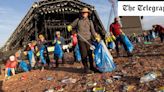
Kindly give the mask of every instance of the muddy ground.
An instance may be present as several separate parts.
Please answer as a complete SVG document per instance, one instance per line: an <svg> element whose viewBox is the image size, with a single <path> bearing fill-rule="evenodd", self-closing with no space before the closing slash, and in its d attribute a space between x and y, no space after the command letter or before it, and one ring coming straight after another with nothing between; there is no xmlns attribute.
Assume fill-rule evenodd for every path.
<svg viewBox="0 0 164 92"><path fill-rule="evenodd" d="M141 44L137 44L135 45L134 56L132 57L126 57L126 54L123 54L123 56L118 58L115 57L115 54L113 50L112 53L113 57L114 55L114 62L115 62L117 66L116 70L110 73L100 73L88 74L84 74L82 68L82 64L78 63L70 64L65 64L65 65L55 69L48 69L44 71L37 70L33 70L30 72L24 73L20 73L6 81L3 81L3 75L0 76L1 78L0 87L0 92L4 91L5 92L43 92L47 89L54 89L58 90L63 89L63 92L91 92L92 89L97 87L98 88L105 88L106 92L156 92L160 87L164 86L164 44L163 44L159 42L153 42L153 43L149 45ZM142 76L147 73L151 72L153 71L159 71L163 74L162 75L158 77L153 81L152 81L145 83L140 83L139 81ZM64 79L68 79L69 78L75 79L73 83L68 82L70 81L66 81L69 83L62 83L63 78ZM67 56L69 57L65 60L71 60L71 56ZM113 78L113 77L117 77L118 78ZM91 85L94 84L96 85ZM56 92L58 91L53 91Z"/></svg>

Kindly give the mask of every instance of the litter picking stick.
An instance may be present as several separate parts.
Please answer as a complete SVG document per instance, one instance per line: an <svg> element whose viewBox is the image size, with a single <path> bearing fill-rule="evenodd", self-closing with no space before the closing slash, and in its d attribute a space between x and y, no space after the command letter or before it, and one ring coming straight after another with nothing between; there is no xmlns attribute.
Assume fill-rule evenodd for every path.
<svg viewBox="0 0 164 92"><path fill-rule="evenodd" d="M94 50L95 48L92 44L88 42L85 38L78 33L77 34L82 40L83 38L83 42L84 41L89 45L91 50Z"/></svg>

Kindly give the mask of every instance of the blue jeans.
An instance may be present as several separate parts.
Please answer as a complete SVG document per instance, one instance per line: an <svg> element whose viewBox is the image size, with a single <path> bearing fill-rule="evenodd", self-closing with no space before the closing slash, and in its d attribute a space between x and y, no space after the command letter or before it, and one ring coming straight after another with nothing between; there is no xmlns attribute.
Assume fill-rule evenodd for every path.
<svg viewBox="0 0 164 92"><path fill-rule="evenodd" d="M46 64L46 61L44 56L44 52L45 48L41 48L40 51L40 57L41 63Z"/></svg>
<svg viewBox="0 0 164 92"><path fill-rule="evenodd" d="M127 51L127 47L123 41L122 36L123 35L118 35L116 38L115 43L116 47L116 51L118 55L119 53L119 42L123 44L125 50Z"/></svg>

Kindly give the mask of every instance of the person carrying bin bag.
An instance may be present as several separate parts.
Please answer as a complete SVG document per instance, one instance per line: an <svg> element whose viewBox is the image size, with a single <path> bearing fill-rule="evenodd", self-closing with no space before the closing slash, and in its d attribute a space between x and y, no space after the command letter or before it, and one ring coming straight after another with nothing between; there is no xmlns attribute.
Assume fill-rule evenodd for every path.
<svg viewBox="0 0 164 92"><path fill-rule="evenodd" d="M117 16L114 20L114 24L113 22L110 26L110 33L111 35L116 37L115 43L116 45L117 58L118 57L120 56L119 51L119 45L118 47L120 41L121 44L122 43L125 49L125 51L126 51L128 56L132 56L133 45L132 44L127 37L123 32L121 29L121 27L118 21L119 21L119 19Z"/></svg>
<svg viewBox="0 0 164 92"><path fill-rule="evenodd" d="M78 18L72 23L68 26L67 25L67 30L70 31L72 31L72 28L77 28L78 40L78 42L79 46L82 59L82 63L84 67L84 72L86 73L90 73L93 71L96 72L98 72L98 70L94 67L92 54L92 50L89 48L94 46L91 46L91 42L92 42L91 38L95 38L97 37L97 33L95 31L93 23L90 19L89 21L88 15L89 17L90 11L89 12L88 8L83 8L81 12L82 16L79 18ZM88 63L88 56L89 58L90 68L89 70ZM92 71L90 71L91 69Z"/></svg>

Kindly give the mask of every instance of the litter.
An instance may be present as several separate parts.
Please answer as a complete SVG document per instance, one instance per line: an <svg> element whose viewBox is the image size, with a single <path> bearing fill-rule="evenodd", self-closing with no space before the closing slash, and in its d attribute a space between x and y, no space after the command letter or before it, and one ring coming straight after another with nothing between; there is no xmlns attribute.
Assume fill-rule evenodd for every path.
<svg viewBox="0 0 164 92"><path fill-rule="evenodd" d="M101 88L93 88L93 90L91 91L96 92L105 92L105 87Z"/></svg>
<svg viewBox="0 0 164 92"><path fill-rule="evenodd" d="M123 90L126 92L132 92L137 88L133 85L126 85L128 86L124 86Z"/></svg>
<svg viewBox="0 0 164 92"><path fill-rule="evenodd" d="M113 78L117 80L121 79L121 76L113 76Z"/></svg>
<svg viewBox="0 0 164 92"><path fill-rule="evenodd" d="M164 86L163 86L161 87L160 87L157 89L155 90L158 92L164 92Z"/></svg>
<svg viewBox="0 0 164 92"><path fill-rule="evenodd" d="M106 79L105 82L107 85L113 83L113 80L111 79Z"/></svg>
<svg viewBox="0 0 164 92"><path fill-rule="evenodd" d="M162 75L161 72L151 72L149 73L144 76L140 78L140 83L143 83L155 80L156 78Z"/></svg>
<svg viewBox="0 0 164 92"><path fill-rule="evenodd" d="M22 75L20 79L22 80L26 80L27 78L27 76L26 75Z"/></svg>
<svg viewBox="0 0 164 92"><path fill-rule="evenodd" d="M64 79L60 82L65 83L67 84L68 83L76 83L76 79L68 78L69 79Z"/></svg>
<svg viewBox="0 0 164 92"><path fill-rule="evenodd" d="M57 86L56 88L55 86L55 92L63 92L64 90L61 86Z"/></svg>
<svg viewBox="0 0 164 92"><path fill-rule="evenodd" d="M45 92L54 92L55 90L51 88L51 89L46 90Z"/></svg>
<svg viewBox="0 0 164 92"><path fill-rule="evenodd" d="M97 85L97 83L89 82L88 81L87 86L92 87Z"/></svg>
<svg viewBox="0 0 164 92"><path fill-rule="evenodd" d="M53 77L47 77L48 82L49 81L53 80Z"/></svg>
<svg viewBox="0 0 164 92"><path fill-rule="evenodd" d="M151 42L144 42L145 45L149 45L153 43Z"/></svg>

